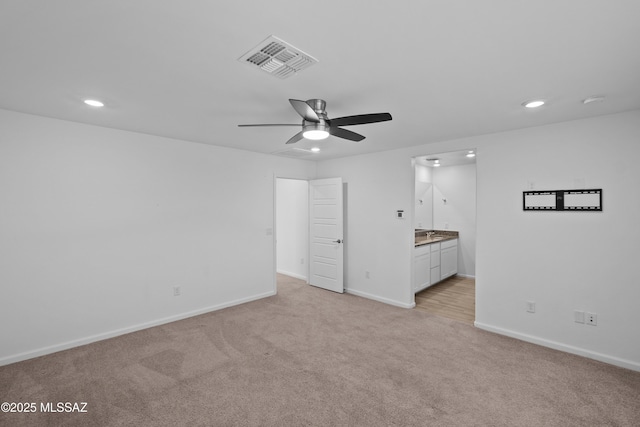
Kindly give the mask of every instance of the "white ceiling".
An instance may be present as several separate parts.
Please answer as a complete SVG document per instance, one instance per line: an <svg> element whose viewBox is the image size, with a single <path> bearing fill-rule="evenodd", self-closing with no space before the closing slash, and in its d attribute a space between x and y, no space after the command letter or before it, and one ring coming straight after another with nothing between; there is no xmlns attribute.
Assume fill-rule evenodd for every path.
<svg viewBox="0 0 640 427"><path fill-rule="evenodd" d="M640 1L606 0L377 1L351 0L313 2L288 0L161 1L155 0L1 0L0 5L0 108L97 125L265 153L281 150L297 128L237 128L240 123L297 123L301 120L286 100L320 98L326 100L329 117L390 111L394 121L347 128L368 137L359 144L332 137L317 144L323 151L307 158L328 159L600 115L640 108ZM237 61L238 57L272 34L317 58L321 62L283 81ZM542 97L549 103L538 110L525 110L522 101ZM89 97L104 100L106 107L94 110L80 102ZM606 95L605 102L582 105L581 100L592 95ZM312 142L304 140L295 145L310 149Z"/></svg>

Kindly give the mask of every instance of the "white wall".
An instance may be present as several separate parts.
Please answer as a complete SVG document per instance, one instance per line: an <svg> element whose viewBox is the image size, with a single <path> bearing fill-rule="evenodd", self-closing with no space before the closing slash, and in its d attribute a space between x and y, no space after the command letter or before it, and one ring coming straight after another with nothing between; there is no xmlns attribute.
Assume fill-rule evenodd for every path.
<svg viewBox="0 0 640 427"><path fill-rule="evenodd" d="M276 225L277 247L277 272L301 279L306 280L308 276L309 208L308 194L309 190L308 181L277 178L276 183Z"/></svg>
<svg viewBox="0 0 640 427"><path fill-rule="evenodd" d="M500 332L640 370L640 346L637 307L640 296L637 266L640 255L640 228L637 224L640 210L640 167L640 111L632 112L477 138L483 145L478 154L477 310L476 321L480 327ZM522 210L522 192L528 188L528 183L533 183L536 189L572 189L583 183L586 188L603 188L603 212L535 212ZM594 327L574 322L574 309L598 313L598 325ZM525 312L526 301L535 301L537 313L533 314Z"/></svg>
<svg viewBox="0 0 640 427"><path fill-rule="evenodd" d="M315 177L312 163L48 119L0 110L0 322L7 327L0 328L0 364L6 363L161 322L274 293L274 239L265 232L274 223L273 175L306 179ZM412 272L414 172L411 157L477 147L477 220L476 323L479 327L635 369L640 371L640 343L637 332L637 303L640 299L635 267L640 256L640 230L636 220L640 207L640 167L640 111L625 113L317 163L317 177L342 176L346 185L345 267L347 291L407 308L413 305ZM522 212L522 193L532 181L537 189L565 189L580 183L604 190L604 212ZM574 323L573 309L598 313L598 327ZM525 301L536 301L537 313L526 313ZM394 218L397 208L410 214L404 221ZM182 286L182 297L171 296L174 285Z"/></svg>
<svg viewBox="0 0 640 427"><path fill-rule="evenodd" d="M458 249L458 274L470 277L475 277L476 249L476 164L467 164L433 168L432 175L434 194L433 201L434 229L441 230L449 229L459 232ZM446 198L446 203L442 200Z"/></svg>
<svg viewBox="0 0 640 427"><path fill-rule="evenodd" d="M412 159L402 151L396 150L386 152L318 162L318 178L342 177L345 188L345 241L344 245L345 263L345 287L348 292L403 307L411 307L415 305L410 285L412 281L411 270L414 239L413 222L414 212L414 182L415 176ZM408 216L404 219L396 219L396 211L403 209ZM369 278L364 277L366 270L370 272Z"/></svg>
<svg viewBox="0 0 640 427"><path fill-rule="evenodd" d="M375 299L386 300L409 306L414 300L410 293L411 279L412 217L407 222L393 218L394 210L403 208L412 214L414 171L410 161L412 157L477 147L476 323L479 327L627 367L640 371L640 343L637 332L637 304L640 294L635 267L640 256L640 228L636 225L640 208L640 169L637 165L640 158L640 110L626 113L427 145L318 163L318 176L343 176L348 188L348 289ZM569 189L583 182L589 187L603 188L604 212L522 212L522 191L526 190L529 181L540 189ZM573 321L573 309L598 313L598 327L579 324ZM526 300L537 303L537 313L526 313ZM364 279L364 269L372 269L371 280Z"/></svg>
<svg viewBox="0 0 640 427"><path fill-rule="evenodd" d="M283 158L56 120L0 110L0 285L2 289L0 307L0 365L179 318L274 294L275 244L267 230L274 227L274 175L313 179L315 163ZM173 286L181 286L182 296L173 297Z"/></svg>

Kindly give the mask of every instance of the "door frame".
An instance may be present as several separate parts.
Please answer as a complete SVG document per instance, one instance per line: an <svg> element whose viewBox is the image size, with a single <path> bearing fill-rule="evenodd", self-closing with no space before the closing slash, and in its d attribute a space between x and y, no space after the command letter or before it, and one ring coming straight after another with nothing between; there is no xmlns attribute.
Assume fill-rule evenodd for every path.
<svg viewBox="0 0 640 427"><path fill-rule="evenodd" d="M277 179L303 181L307 182L307 189L311 188L309 182L313 180L322 179L320 178L302 178L293 176L279 175L273 172L273 220L272 224L273 236L272 243L273 241L272 278L272 289L274 294L277 294L277 276L278 272L277 255L277 237L278 233L277 226L277 199L278 195L277 190ZM343 181L342 188L343 232L343 261L343 292L347 294L347 287L344 273L347 267L347 263L346 250L347 246L344 242L347 231L347 222L346 224L347 214L346 187ZM310 200L307 200L307 243L305 253L305 262L306 284L309 284L310 274L310 210Z"/></svg>
<svg viewBox="0 0 640 427"><path fill-rule="evenodd" d="M413 208L410 217L412 224L412 233L414 233L415 225L415 218L414 217L416 201L415 196L415 182L416 160L419 157L430 157L449 153L473 150L476 154L475 161L476 169L475 176L476 180L475 184L476 202L476 211L474 220L476 225L474 240L477 236L477 200L478 176L477 171L478 165L481 161L478 155L478 147L469 148L445 150L435 150L426 154L422 154L410 157L413 174L412 184L413 204ZM414 307L415 305L415 292L413 291L414 279L413 262L414 252L412 249L412 254L410 262L410 286ZM477 258L477 240L474 246L474 262ZM474 276L464 276L467 277L472 277L477 281L477 272L476 270ZM476 301L476 313L477 311L477 286L476 289L476 293L474 297ZM433 211L432 220L435 221L435 211ZM435 223L431 225L435 228ZM461 257L459 253L457 257Z"/></svg>

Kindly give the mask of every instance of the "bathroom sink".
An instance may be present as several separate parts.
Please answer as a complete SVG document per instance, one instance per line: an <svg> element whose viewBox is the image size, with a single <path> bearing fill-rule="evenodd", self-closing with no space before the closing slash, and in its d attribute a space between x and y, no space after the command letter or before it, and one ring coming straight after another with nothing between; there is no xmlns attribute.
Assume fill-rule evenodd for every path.
<svg viewBox="0 0 640 427"><path fill-rule="evenodd" d="M426 237L421 237L417 239L416 238L416 243L430 243L440 241L444 239L445 239L445 237L439 236L432 236L428 237L424 236Z"/></svg>

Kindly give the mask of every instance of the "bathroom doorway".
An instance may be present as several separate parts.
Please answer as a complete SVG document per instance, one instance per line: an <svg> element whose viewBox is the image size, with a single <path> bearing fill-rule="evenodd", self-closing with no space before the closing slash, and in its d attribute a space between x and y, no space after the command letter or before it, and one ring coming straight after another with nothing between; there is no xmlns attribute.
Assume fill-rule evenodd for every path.
<svg viewBox="0 0 640 427"><path fill-rule="evenodd" d="M457 274L451 277L419 290L415 295L416 308L470 323L475 319L475 270L476 246L476 149L468 149L453 152L439 153L414 157L415 175L414 219L414 233L419 234L418 230L437 232L458 231L457 260Z"/></svg>

